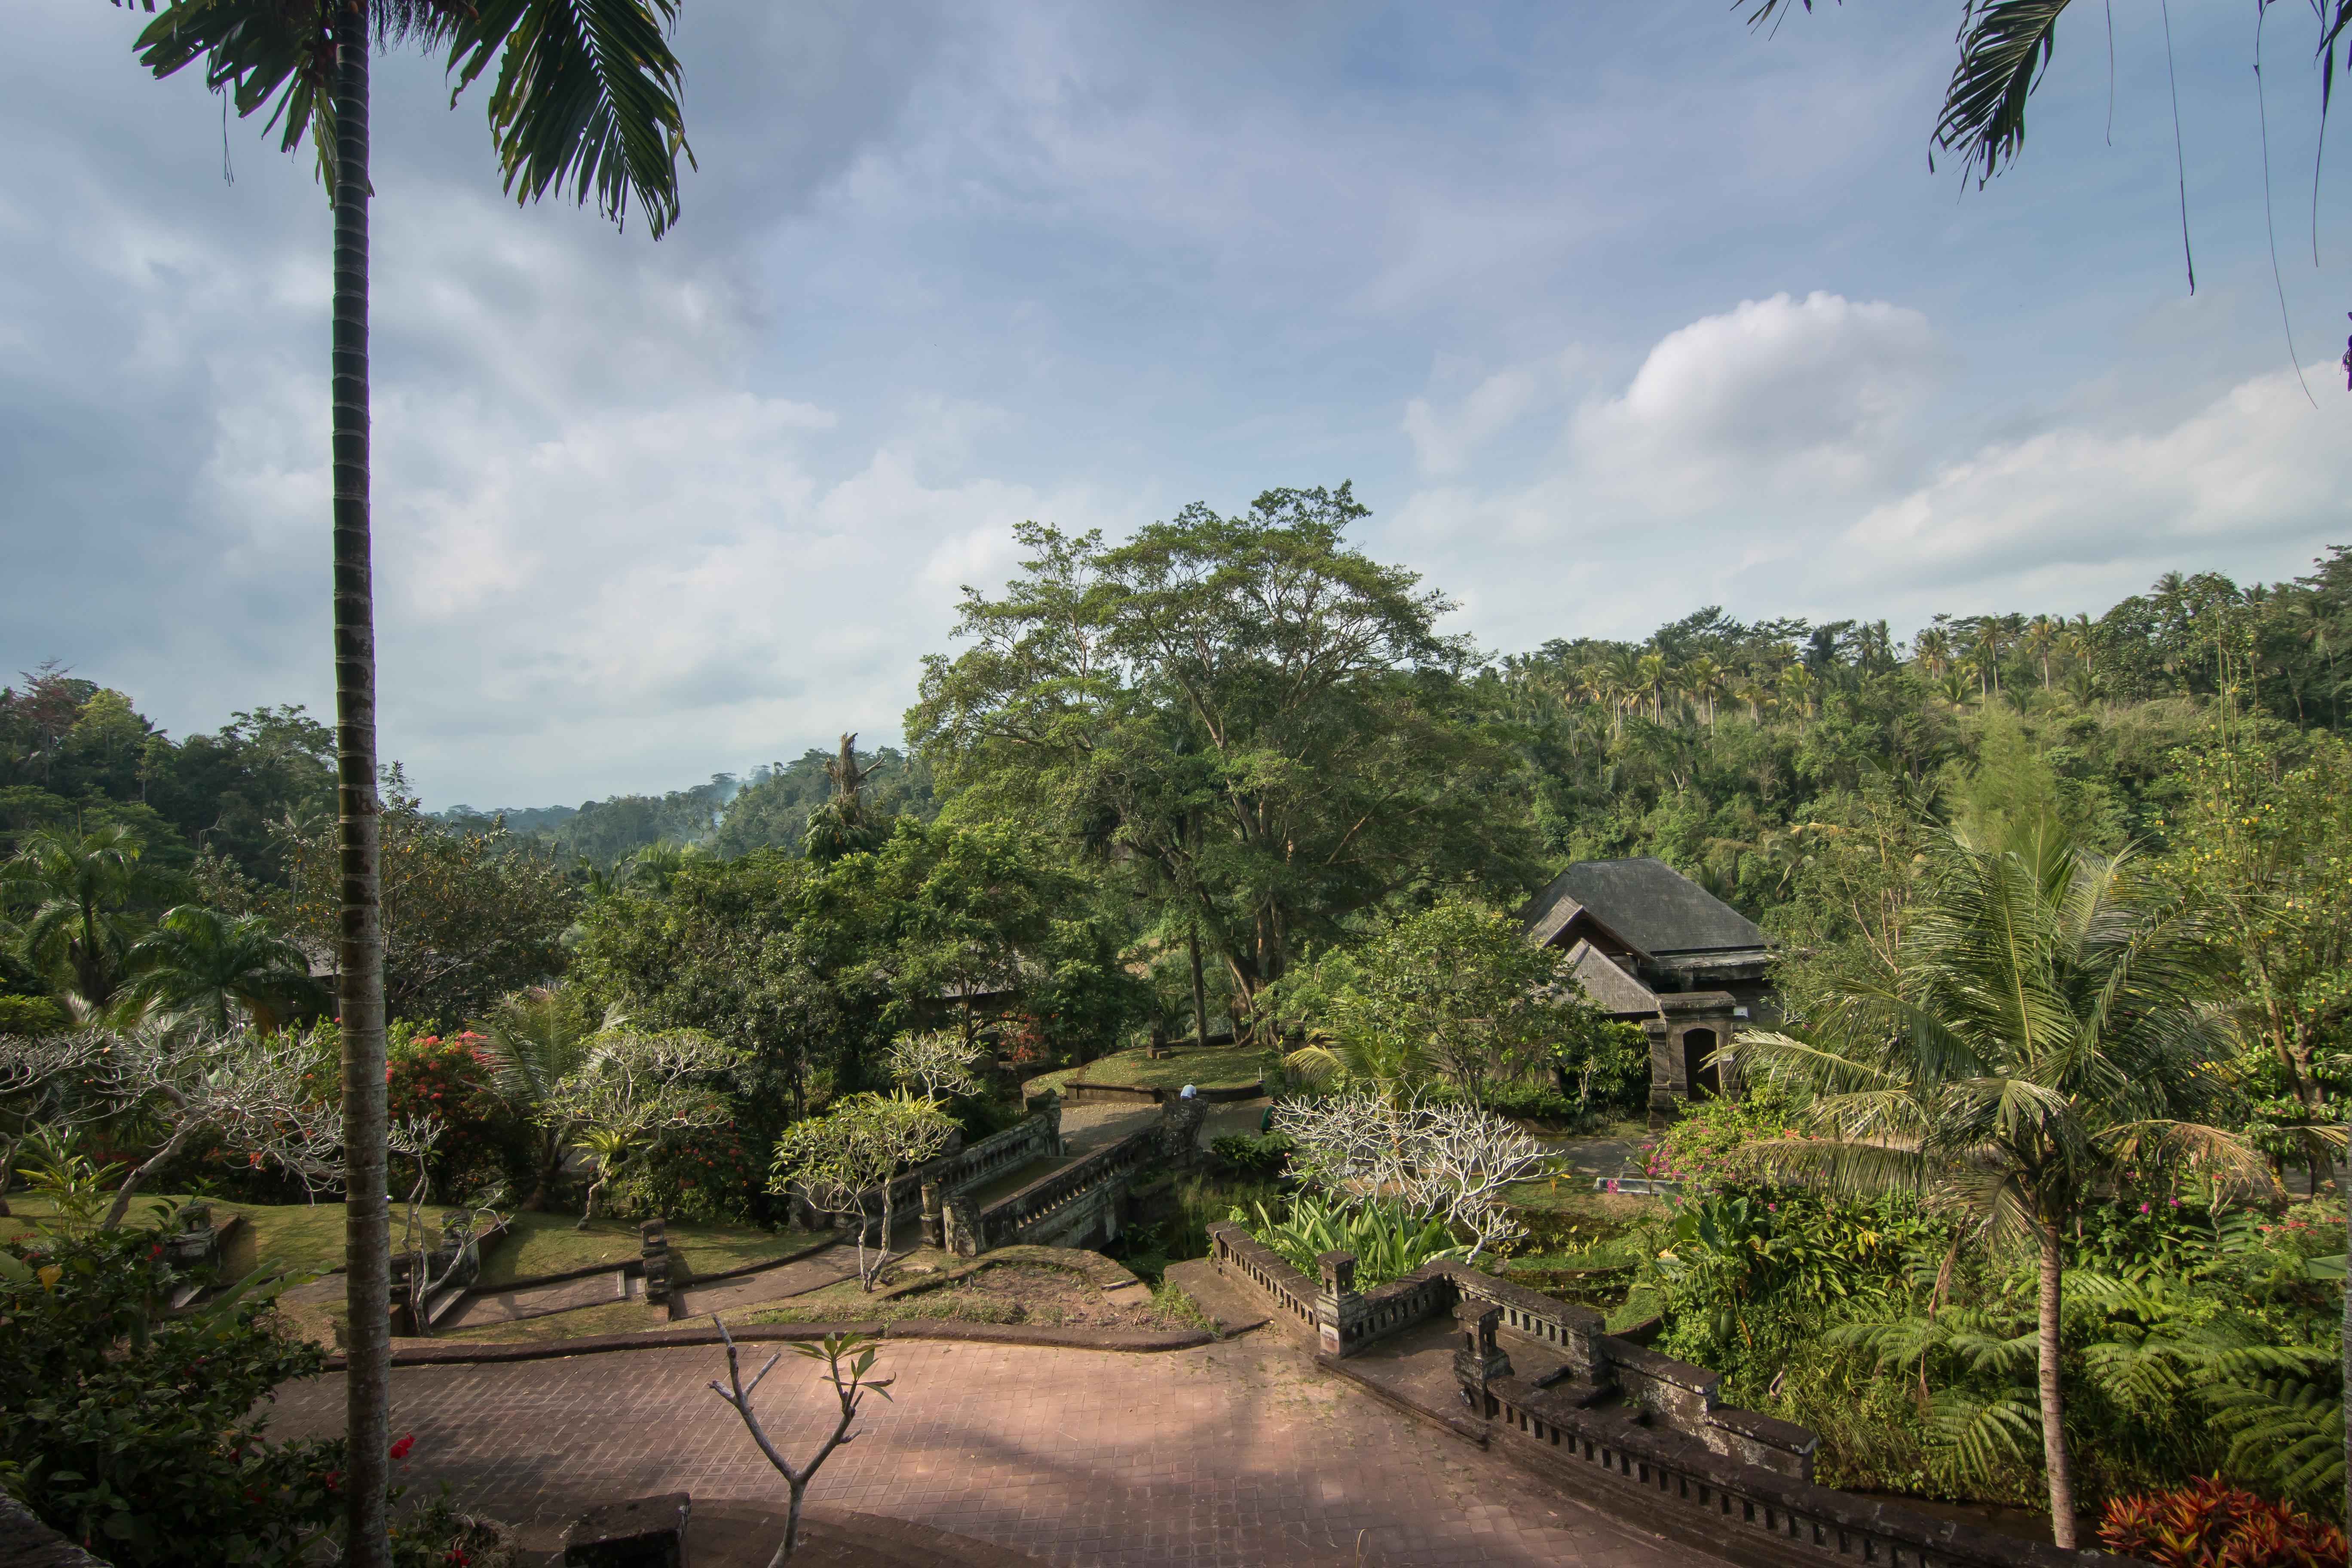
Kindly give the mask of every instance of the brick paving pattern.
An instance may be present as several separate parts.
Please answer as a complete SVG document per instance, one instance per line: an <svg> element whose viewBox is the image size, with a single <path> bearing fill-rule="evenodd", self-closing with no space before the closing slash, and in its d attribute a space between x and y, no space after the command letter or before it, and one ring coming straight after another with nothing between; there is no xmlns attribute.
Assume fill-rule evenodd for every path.
<svg viewBox="0 0 2352 1568"><path fill-rule="evenodd" d="M919 1522L1072 1565L1185 1563L1213 1568L1286 1564L1540 1564L1659 1568L1709 1561L1606 1518L1454 1438L1314 1371L1292 1339L1264 1331L1193 1351L1142 1355L1022 1346L900 1341L883 1352L896 1401L868 1400L858 1440L835 1453L811 1490L812 1501ZM681 1347L497 1365L404 1367L394 1372L394 1430L416 1435L407 1478L426 1491L445 1479L467 1499L526 1528L525 1542L545 1542L592 1502L679 1489L706 1499L778 1500L784 1491L731 1413L703 1385L723 1373L723 1352ZM769 1432L797 1459L827 1426L830 1396L809 1363L788 1355L760 1392ZM283 1392L272 1426L278 1436L328 1435L341 1429L341 1377L334 1374ZM747 1377L774 1347L751 1347Z"/></svg>

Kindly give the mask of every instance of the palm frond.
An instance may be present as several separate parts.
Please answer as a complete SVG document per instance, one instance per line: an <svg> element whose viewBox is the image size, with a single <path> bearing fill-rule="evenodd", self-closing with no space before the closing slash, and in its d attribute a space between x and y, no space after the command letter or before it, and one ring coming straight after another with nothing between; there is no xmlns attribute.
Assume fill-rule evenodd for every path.
<svg viewBox="0 0 2352 1568"><path fill-rule="evenodd" d="M1960 54L1934 137L1940 148L1963 152L1964 166L1982 185L2016 156L2024 138L2026 103L2053 52L2055 24L2069 0L1969 0L1960 39Z"/></svg>
<svg viewBox="0 0 2352 1568"><path fill-rule="evenodd" d="M642 210L656 238L679 216L678 158L692 162L679 106L683 72L667 37L677 18L677 0L484 0L453 41L448 60L457 95L499 60L488 111L509 194L526 203L568 183L581 205L593 197L601 214L624 226L632 203Z"/></svg>

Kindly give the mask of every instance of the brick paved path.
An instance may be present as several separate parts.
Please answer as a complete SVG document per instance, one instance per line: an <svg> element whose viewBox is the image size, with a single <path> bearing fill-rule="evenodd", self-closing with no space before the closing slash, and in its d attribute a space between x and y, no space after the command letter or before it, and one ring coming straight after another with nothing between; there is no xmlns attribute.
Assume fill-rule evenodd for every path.
<svg viewBox="0 0 2352 1568"><path fill-rule="evenodd" d="M1658 1568L1707 1561L1611 1521L1452 1437L1314 1372L1290 1340L1265 1331L1191 1352L1134 1355L1062 1349L907 1341L885 1348L896 1402L868 1401L859 1440L836 1453L812 1489L811 1500L919 1522L1034 1553L1055 1563L1245 1565L1498 1563ZM684 1347L496 1365L407 1367L394 1372L394 1432L415 1433L411 1481L446 1479L483 1508L526 1527L525 1545L544 1548L590 1501L680 1489L707 1499L774 1500L783 1492L733 1415L703 1384L723 1372L723 1352ZM827 1421L812 1365L788 1356L760 1393L770 1432L797 1459ZM278 1436L326 1435L341 1429L341 1378L335 1374L284 1391L271 1428Z"/></svg>

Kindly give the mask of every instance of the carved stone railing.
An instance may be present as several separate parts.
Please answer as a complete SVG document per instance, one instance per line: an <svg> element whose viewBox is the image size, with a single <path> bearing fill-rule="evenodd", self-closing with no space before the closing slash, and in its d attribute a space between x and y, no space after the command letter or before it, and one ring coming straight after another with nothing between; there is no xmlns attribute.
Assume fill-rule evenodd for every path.
<svg viewBox="0 0 2352 1568"><path fill-rule="evenodd" d="M1311 1320L1322 1354L1337 1359L1357 1355L1371 1345L1468 1302L1491 1310L1498 1332L1534 1343L1561 1363L1549 1381L1570 1380L1586 1391L1596 1384L1651 1418L1726 1457L1808 1479L1817 1438L1811 1431L1759 1414L1718 1405L1719 1374L1605 1333L1602 1316L1591 1309L1553 1300L1452 1260L1435 1261L1365 1293L1355 1289L1353 1255L1335 1251L1320 1257ZM1296 1316L1296 1289L1276 1268L1304 1284L1304 1279L1231 1222L1210 1226L1213 1258L1222 1272L1234 1273Z"/></svg>
<svg viewBox="0 0 2352 1568"><path fill-rule="evenodd" d="M1721 1450L1699 1437L1660 1426L1643 1409L1623 1405L1590 1408L1575 1397L1505 1375L1485 1384L1488 1432L1505 1453L1604 1508L1636 1511L1643 1524L1714 1554L1750 1564L1794 1564L1834 1559L1900 1568L2084 1568L2102 1563L2120 1568L2133 1560L2096 1552L2068 1552L1919 1513L1890 1502L1855 1497ZM1789 1426L1752 1413L1717 1411L1716 1415Z"/></svg>
<svg viewBox="0 0 2352 1568"><path fill-rule="evenodd" d="M921 1199L925 1187L937 1187L942 1194L987 1183L1021 1167L1061 1152L1060 1101L1046 1096L1038 1102L1042 1108L1015 1125L898 1174L889 1184L889 1206L894 1214L909 1216L931 1214ZM804 1184L794 1183L794 1222L808 1229L832 1229L851 1205L845 1203L835 1206L825 1194L809 1194ZM884 1188L879 1183L858 1194L854 1210L863 1213L869 1229L877 1226L884 1208Z"/></svg>
<svg viewBox="0 0 2352 1568"><path fill-rule="evenodd" d="M1254 1286L1274 1306L1312 1332L1317 1328L1316 1285L1277 1253L1259 1242L1238 1223L1216 1222L1206 1226L1213 1260L1219 1273L1235 1276Z"/></svg>
<svg viewBox="0 0 2352 1568"><path fill-rule="evenodd" d="M1464 1409L1424 1413L1456 1425L1465 1411L1485 1431L1489 1446L1604 1508L1635 1516L1644 1527L1751 1568L1778 1568L1833 1559L1899 1568L2126 1568L2132 1560L2098 1552L2068 1552L1811 1484L1816 1434L1782 1419L1718 1405L1719 1374L1606 1333L1601 1313L1538 1294L1455 1261L1434 1262L1367 1293L1354 1289L1354 1257L1342 1251L1322 1255L1313 1281L1234 1222L1207 1227L1215 1268L1315 1334L1328 1363L1375 1387L1383 1387L1384 1359L1354 1360L1361 1352L1408 1327L1451 1313L1462 1331L1452 1360ZM1545 1368L1531 1378L1512 1369L1514 1350ZM1418 1396L1388 1391L1409 1405Z"/></svg>
<svg viewBox="0 0 2352 1568"><path fill-rule="evenodd" d="M949 1249L966 1255L1024 1242L1039 1230L1048 1229L1055 1215L1069 1205L1103 1195L1099 1191L1106 1184L1119 1183L1123 1191L1126 1178L1163 1160L1166 1150L1157 1127L1141 1130L1032 1184L976 1213L974 1233L956 1237ZM952 1217L948 1225L951 1233L962 1228Z"/></svg>

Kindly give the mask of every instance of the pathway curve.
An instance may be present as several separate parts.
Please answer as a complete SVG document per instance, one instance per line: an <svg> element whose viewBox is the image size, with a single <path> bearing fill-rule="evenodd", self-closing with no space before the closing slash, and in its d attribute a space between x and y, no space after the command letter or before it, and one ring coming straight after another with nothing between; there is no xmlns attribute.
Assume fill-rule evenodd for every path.
<svg viewBox="0 0 2352 1568"><path fill-rule="evenodd" d="M1070 1564L1330 1565L1511 1564L1654 1568L1708 1563L1561 1496L1504 1463L1313 1369L1299 1342L1272 1330L1187 1352L1142 1355L1040 1347L918 1341L890 1342L882 1354L895 1399L869 1401L858 1441L836 1452L812 1488L811 1501L908 1520ZM524 1545L547 1550L571 1519L596 1501L681 1489L701 1499L777 1500L783 1490L732 1414L704 1385L724 1371L721 1351L674 1348L499 1364L395 1368L394 1431L416 1437L405 1478L425 1493L445 1479L467 1500L524 1528ZM770 1432L796 1458L826 1425L829 1398L807 1363L787 1355L760 1394ZM283 1390L271 1427L278 1436L330 1435L341 1429L342 1378L335 1373Z"/></svg>

